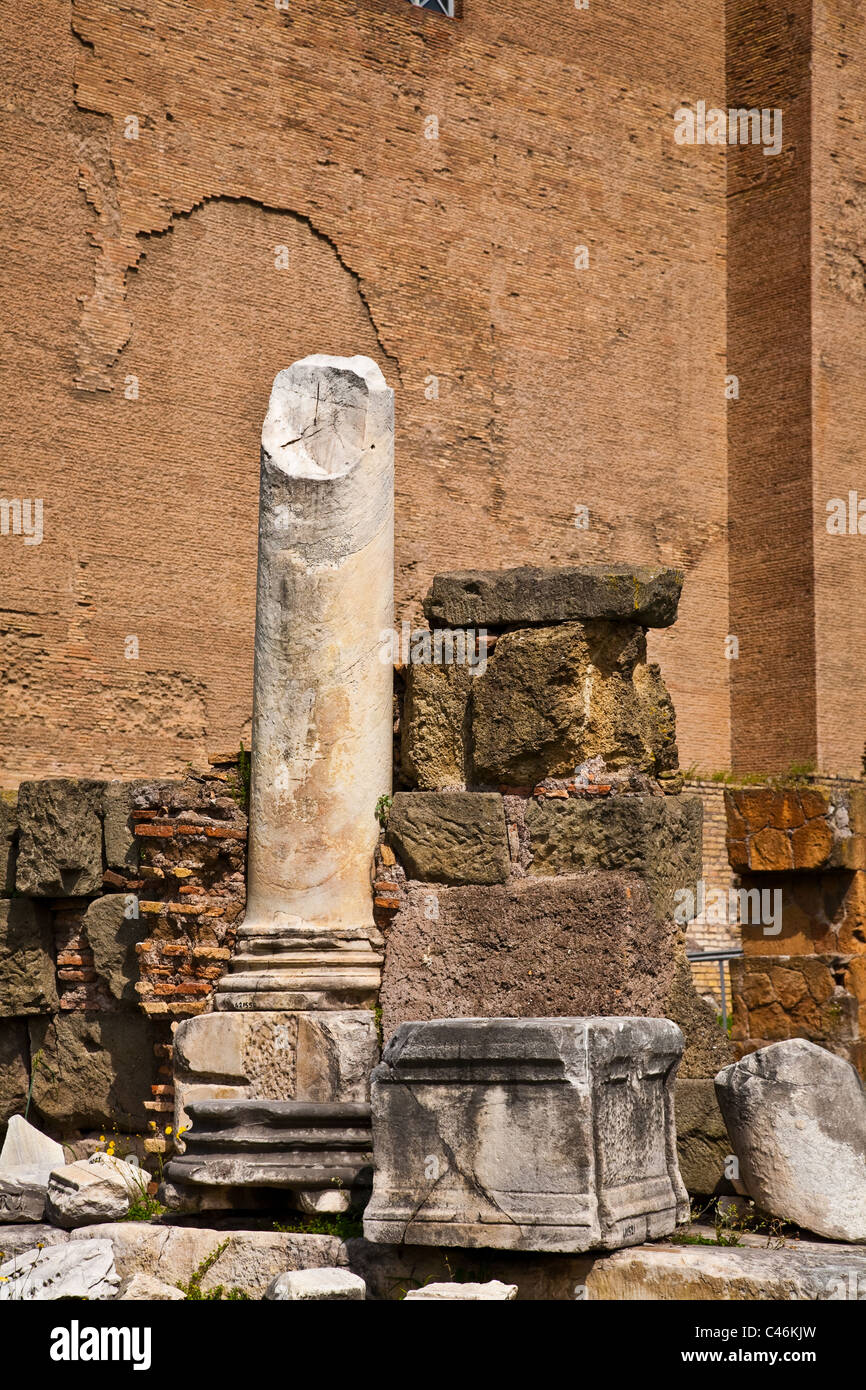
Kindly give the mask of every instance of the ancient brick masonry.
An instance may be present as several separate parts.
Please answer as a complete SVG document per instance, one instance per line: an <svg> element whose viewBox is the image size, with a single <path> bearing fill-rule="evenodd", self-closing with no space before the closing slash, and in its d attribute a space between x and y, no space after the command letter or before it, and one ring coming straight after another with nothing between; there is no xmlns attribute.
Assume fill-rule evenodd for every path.
<svg viewBox="0 0 866 1390"><path fill-rule="evenodd" d="M179 782L102 782L67 780L22 783L16 802L8 796L2 804L3 882L7 896L0 900L0 949L3 983L0 989L0 1121L23 1108L31 1079L33 1112L49 1129L72 1139L99 1129L146 1133L170 1120L173 1112L172 1031L176 1021L207 1010L215 983L230 956L245 898L246 821L241 780L227 758L205 776L191 775ZM149 1149L165 1142L151 1136Z"/></svg>
<svg viewBox="0 0 866 1390"><path fill-rule="evenodd" d="M731 964L735 1045L740 1056L778 1040L805 1037L850 1061L866 1076L866 788L840 779L797 788L743 788L726 792L729 860L747 891L780 894L781 926L777 932L765 922L748 921L741 924L744 958Z"/></svg>

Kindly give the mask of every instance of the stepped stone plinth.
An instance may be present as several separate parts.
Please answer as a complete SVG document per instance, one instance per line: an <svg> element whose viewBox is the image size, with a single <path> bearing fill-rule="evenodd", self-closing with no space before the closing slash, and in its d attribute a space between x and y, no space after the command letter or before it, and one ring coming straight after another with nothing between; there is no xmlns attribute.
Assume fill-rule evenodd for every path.
<svg viewBox="0 0 866 1390"><path fill-rule="evenodd" d="M172 1159L165 1170L168 1183L211 1187L280 1187L306 1194L337 1193L347 1200L330 1205L339 1208L370 1188L372 1149L369 1104L359 1103L314 1104L290 1101L240 1100L191 1102L188 1109L192 1127L186 1137L185 1153Z"/></svg>
<svg viewBox="0 0 866 1390"><path fill-rule="evenodd" d="M566 1252L617 1248L668 1235L689 1216L689 1202L677 1165L672 1086L684 1043L676 1024L661 1018L609 1018L459 1019L401 1024L392 1037L371 1080L375 1170L373 1194L364 1216L365 1237L375 1242Z"/></svg>

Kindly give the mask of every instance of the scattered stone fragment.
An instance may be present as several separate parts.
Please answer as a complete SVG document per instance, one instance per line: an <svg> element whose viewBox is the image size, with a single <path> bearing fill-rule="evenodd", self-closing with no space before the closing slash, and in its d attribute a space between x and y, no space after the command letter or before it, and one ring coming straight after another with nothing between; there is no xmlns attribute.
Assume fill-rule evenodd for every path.
<svg viewBox="0 0 866 1390"><path fill-rule="evenodd" d="M119 1160L99 1154L90 1159L66 1165L53 1171L49 1179L47 1201L49 1217L58 1225L70 1229L99 1222L116 1221L126 1214L132 1201L141 1194L145 1181L139 1170Z"/></svg>
<svg viewBox="0 0 866 1390"><path fill-rule="evenodd" d="M44 1215L47 1185L38 1174L28 1174L26 1170L19 1170L15 1173L0 1174L0 1222L19 1223L37 1223L42 1221Z"/></svg>
<svg viewBox="0 0 866 1390"><path fill-rule="evenodd" d="M505 1284L497 1280L484 1283L458 1283L454 1282L432 1283L408 1292L404 1301L513 1301L517 1298L518 1286L513 1284Z"/></svg>
<svg viewBox="0 0 866 1390"><path fill-rule="evenodd" d="M723 1069L715 1078L716 1093L739 1164L740 1181L759 1207L777 1217L836 1241L866 1242L866 1094L854 1068L846 1061L800 1037L772 1044Z"/></svg>
<svg viewBox="0 0 866 1390"><path fill-rule="evenodd" d="M65 1243L71 1238L68 1232L44 1222L36 1224L26 1223L0 1224L0 1262L8 1260L15 1256L36 1248Z"/></svg>
<svg viewBox="0 0 866 1390"><path fill-rule="evenodd" d="M599 619L640 624L645 627L667 627L675 622L684 575L681 570L615 564L548 568L528 566L499 570L453 571L436 575L423 607L425 614L432 625L456 627L487 627Z"/></svg>
<svg viewBox="0 0 866 1390"><path fill-rule="evenodd" d="M18 1114L10 1118L6 1136L0 1156L0 1174L10 1174L22 1169L43 1174L46 1181L52 1170L66 1162L66 1157L62 1146L44 1134Z"/></svg>
<svg viewBox="0 0 866 1390"><path fill-rule="evenodd" d="M265 1294L266 1299L276 1301L363 1301L367 1295L365 1281L345 1268L326 1268L308 1269L281 1273L270 1284Z"/></svg>
<svg viewBox="0 0 866 1390"><path fill-rule="evenodd" d="M120 1281L115 1266L111 1242L103 1239L91 1239L86 1241L65 1243L41 1250L35 1249L20 1254L0 1265L0 1301L49 1301L64 1299L107 1300L115 1297Z"/></svg>
<svg viewBox="0 0 866 1390"><path fill-rule="evenodd" d="M185 1294L177 1286L169 1285L150 1275L139 1272L124 1281L117 1296L118 1301L185 1301Z"/></svg>

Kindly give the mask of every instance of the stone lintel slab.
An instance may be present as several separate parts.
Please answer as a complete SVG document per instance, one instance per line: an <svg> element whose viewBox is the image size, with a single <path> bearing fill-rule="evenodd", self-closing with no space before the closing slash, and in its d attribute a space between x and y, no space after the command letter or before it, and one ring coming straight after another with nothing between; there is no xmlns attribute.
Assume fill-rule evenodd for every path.
<svg viewBox="0 0 866 1390"><path fill-rule="evenodd" d="M548 568L527 566L508 569L455 571L436 575L424 603L424 613L432 626L501 628L507 626L593 620L622 621L649 627L667 627L674 623L684 576L682 570L616 564Z"/></svg>
<svg viewBox="0 0 866 1390"><path fill-rule="evenodd" d="M688 1216L688 1198L677 1167L672 1087L684 1040L671 1020L646 1018L437 1020L398 1027L373 1075L371 1091L376 1168L373 1195L364 1215L364 1235L373 1242L570 1252L617 1247L667 1235Z"/></svg>

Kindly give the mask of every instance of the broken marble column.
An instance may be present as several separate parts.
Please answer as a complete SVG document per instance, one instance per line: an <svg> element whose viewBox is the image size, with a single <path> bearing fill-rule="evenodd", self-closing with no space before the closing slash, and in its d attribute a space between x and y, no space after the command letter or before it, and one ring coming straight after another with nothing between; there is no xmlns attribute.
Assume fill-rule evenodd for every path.
<svg viewBox="0 0 866 1390"><path fill-rule="evenodd" d="M379 983L382 942L373 920L369 869L377 838L376 803L391 787L392 737L392 669L381 657L382 634L393 627L393 395L376 364L366 357L334 358L316 355L301 360L276 376L262 433L247 909L235 957L217 992L216 1009L294 1010L372 1006Z"/></svg>
<svg viewBox="0 0 866 1390"><path fill-rule="evenodd" d="M760 1208L775 1216L835 1241L866 1242L866 1094L854 1068L847 1061L803 1038L793 1038L759 1049L720 1071L714 1080L717 1098L739 1166L739 1183Z"/></svg>
<svg viewBox="0 0 866 1390"><path fill-rule="evenodd" d="M688 1198L677 1167L672 1087L683 1048L683 1035L671 1020L652 1018L600 1018L458 1019L402 1024L394 1033L373 1076L371 1096L375 1167L373 1195L364 1215L364 1236L378 1242L566 1252L615 1248L669 1235L689 1214Z"/></svg>
<svg viewBox="0 0 866 1390"><path fill-rule="evenodd" d="M393 626L393 394L371 359L311 356L277 375L262 433L247 907L235 954L214 995L214 1013L182 1023L175 1036L177 1127L203 1103L226 1106L224 1120L241 1124L237 1103L259 1101L331 1104L366 1102L378 1048L373 1010L381 977L382 939L373 921L371 867L378 836L377 802L390 791L392 756L392 665L382 658L383 636ZM176 1173L176 1180L207 1188L208 1163L215 1187L225 1186L214 1150ZM251 1148L241 1145L230 1170L233 1185L259 1186L264 1171ZM303 1205L322 1204L307 1191ZM188 1145L196 1146L195 1119Z"/></svg>

